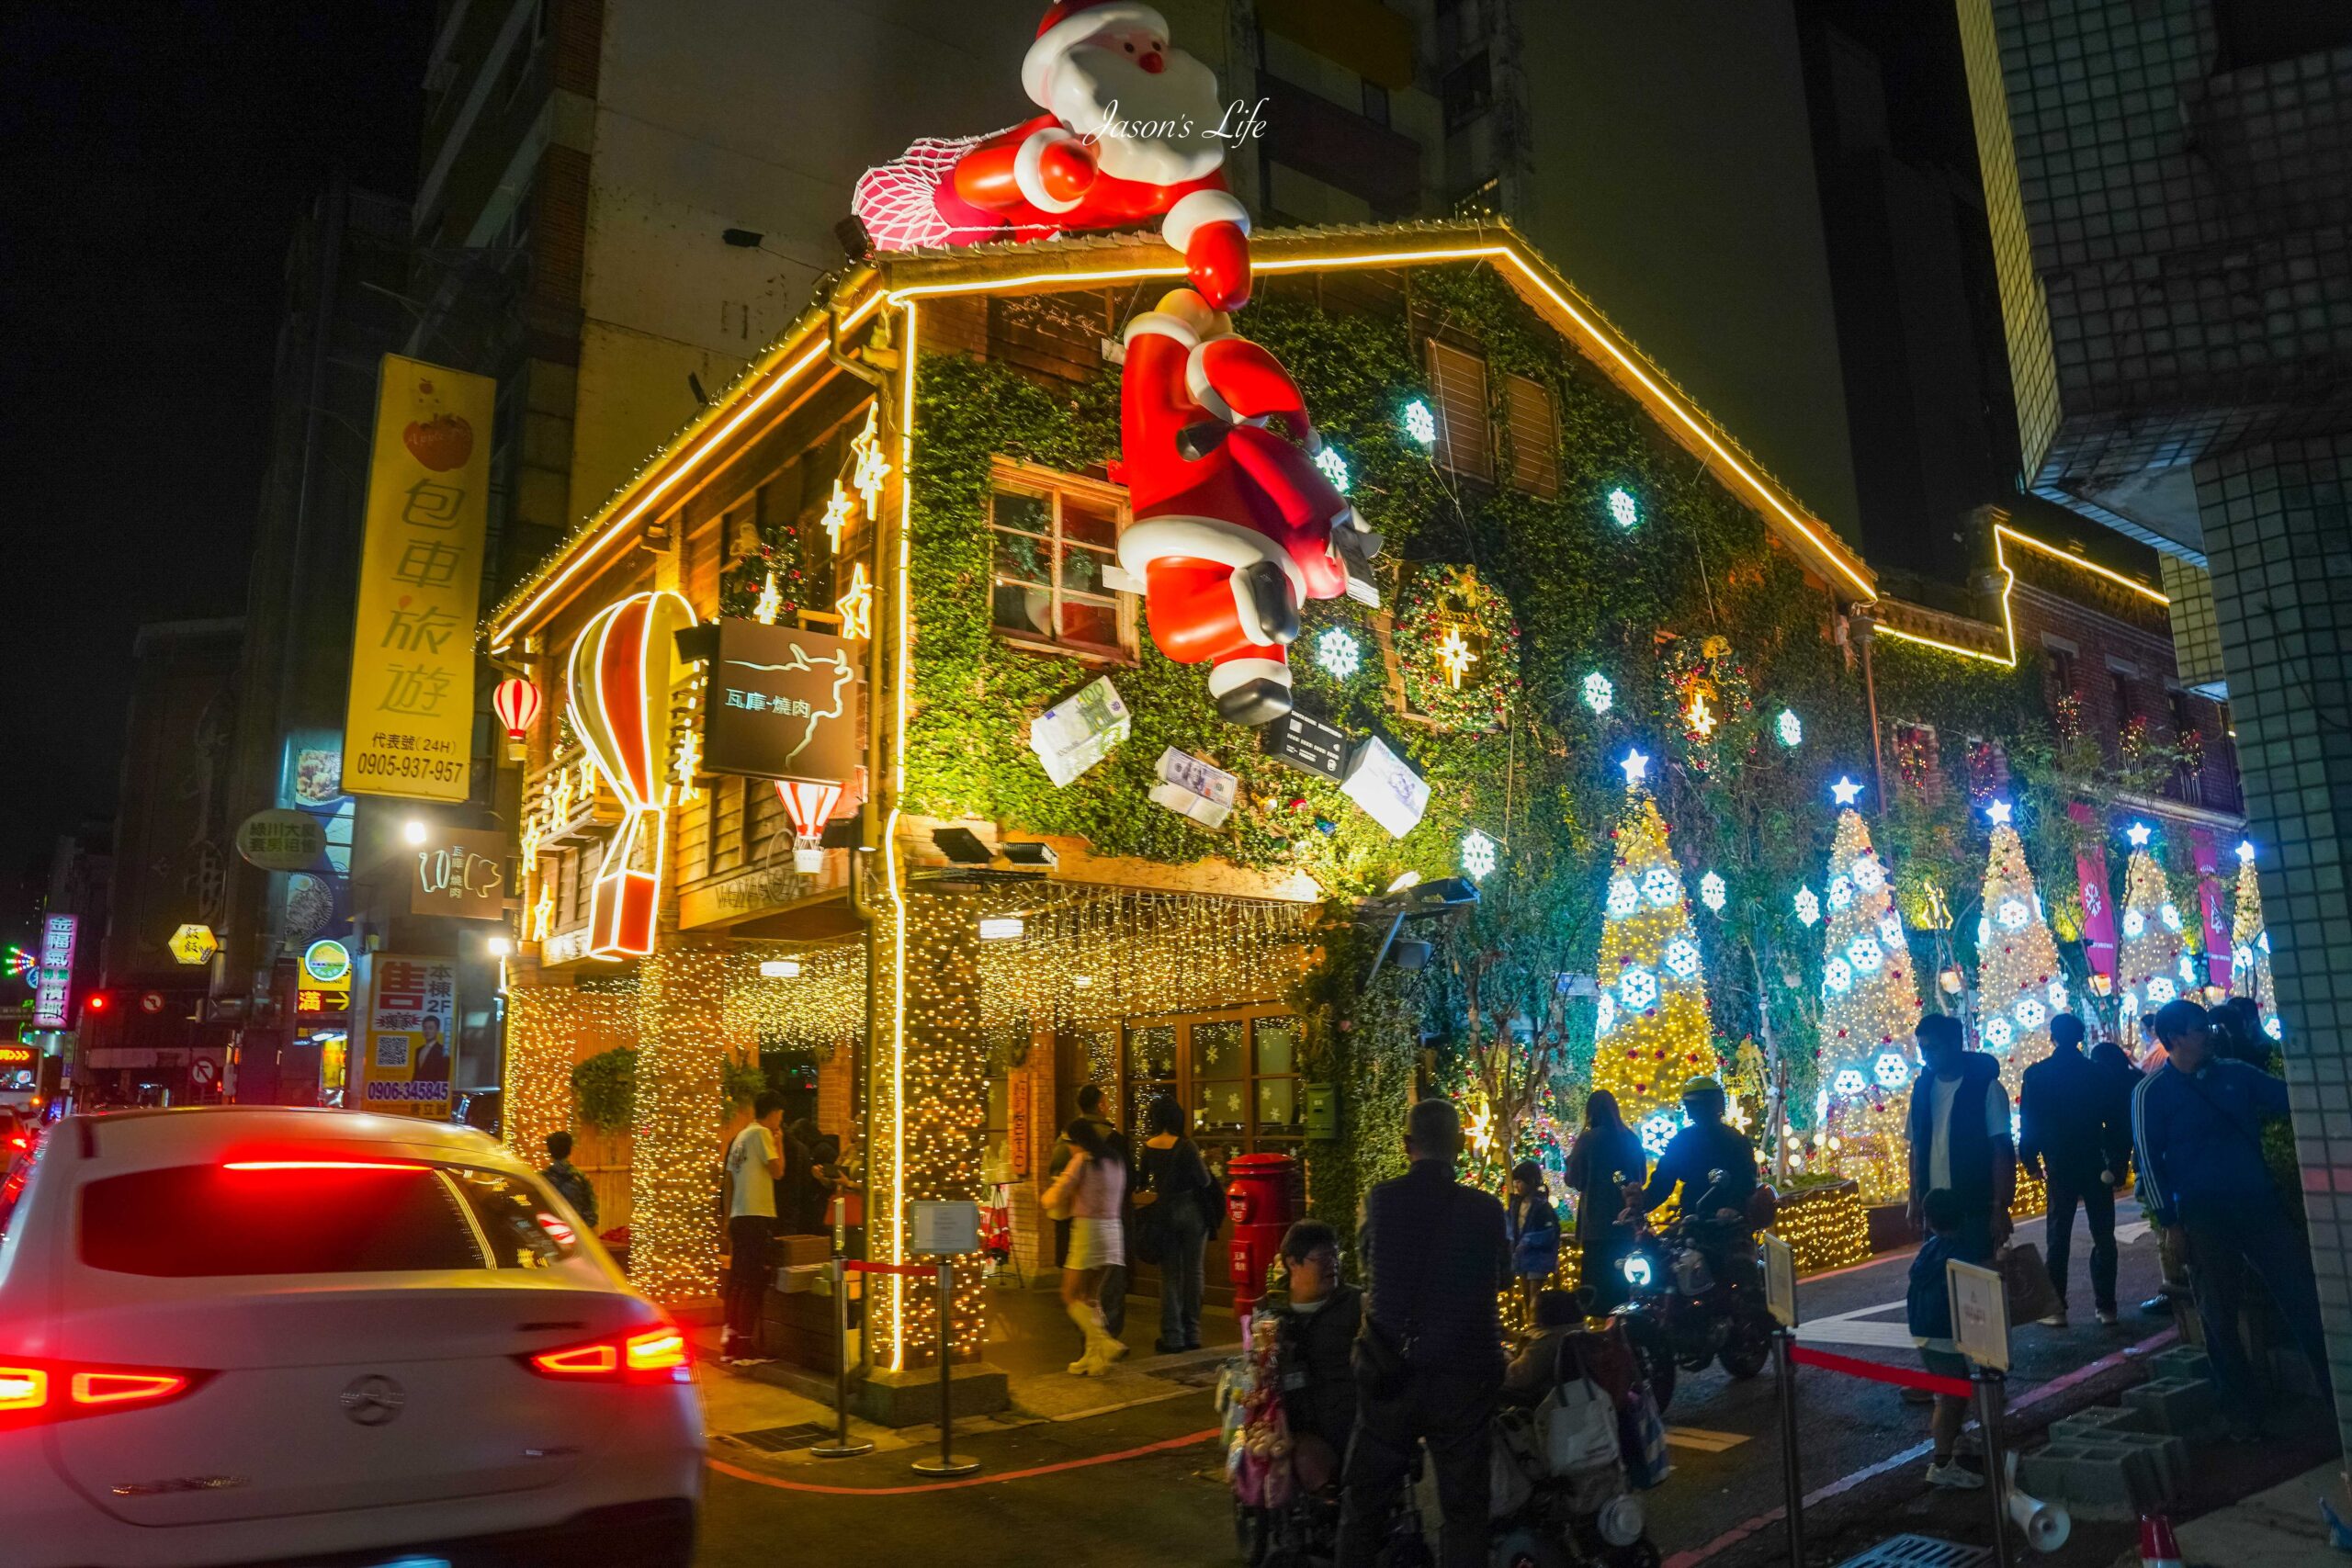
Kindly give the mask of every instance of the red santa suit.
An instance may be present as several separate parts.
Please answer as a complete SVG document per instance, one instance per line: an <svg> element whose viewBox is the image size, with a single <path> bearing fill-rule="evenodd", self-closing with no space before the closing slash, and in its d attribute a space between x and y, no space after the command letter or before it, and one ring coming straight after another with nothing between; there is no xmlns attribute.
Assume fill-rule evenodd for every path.
<svg viewBox="0 0 2352 1568"><path fill-rule="evenodd" d="M1292 707L1285 645L1297 636L1299 604L1347 592L1347 565L1333 546L1334 527L1363 530L1364 525L1312 459L1321 446L1296 384L1270 352L1240 337L1192 290L1176 290L1126 329L1123 391L1123 467L1134 520L1119 538L1119 567L1146 589L1151 636L1162 653L1180 662L1210 662L1209 684L1223 716L1244 725L1268 723ZM1279 417L1291 439L1266 428Z"/></svg>
<svg viewBox="0 0 2352 1568"><path fill-rule="evenodd" d="M1054 0L1023 63L1023 88L1045 114L995 134L960 142L920 141L897 163L862 176L852 204L877 247L885 250L1002 239L1033 240L1065 231L1135 228L1160 219L1163 238L1184 255L1193 287L1221 310L1245 304L1250 290L1247 211L1226 187L1219 127L1225 111L1213 73L1197 59L1170 45L1168 25L1156 8L1138 0Z"/></svg>

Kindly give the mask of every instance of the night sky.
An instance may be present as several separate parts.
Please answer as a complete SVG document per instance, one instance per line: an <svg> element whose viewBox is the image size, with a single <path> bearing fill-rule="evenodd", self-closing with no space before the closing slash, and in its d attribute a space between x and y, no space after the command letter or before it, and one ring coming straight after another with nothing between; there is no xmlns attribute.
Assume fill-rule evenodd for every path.
<svg viewBox="0 0 2352 1568"><path fill-rule="evenodd" d="M296 219L338 168L355 184L406 197L414 191L422 75L435 8L426 0L117 0L111 4L0 6L0 145L7 148L0 235L0 442L5 442L11 601L0 649L15 744L0 819L0 886L47 862L54 837L114 812L135 627L145 622L236 615L243 609L246 560L263 472L284 257ZM22 907L12 896L2 917L14 926Z"/></svg>

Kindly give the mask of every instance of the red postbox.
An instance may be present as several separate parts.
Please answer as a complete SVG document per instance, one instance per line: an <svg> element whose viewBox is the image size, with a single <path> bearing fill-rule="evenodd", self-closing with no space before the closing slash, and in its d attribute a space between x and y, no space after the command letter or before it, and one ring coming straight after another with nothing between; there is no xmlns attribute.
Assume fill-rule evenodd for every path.
<svg viewBox="0 0 2352 1568"><path fill-rule="evenodd" d="M1233 1229L1229 1246L1230 1275L1237 1315L1249 1313L1265 1291L1268 1272L1278 1258L1281 1241L1289 1225L1298 1217L1301 1196L1297 1161L1288 1154L1270 1152L1240 1155L1229 1160L1227 1207Z"/></svg>

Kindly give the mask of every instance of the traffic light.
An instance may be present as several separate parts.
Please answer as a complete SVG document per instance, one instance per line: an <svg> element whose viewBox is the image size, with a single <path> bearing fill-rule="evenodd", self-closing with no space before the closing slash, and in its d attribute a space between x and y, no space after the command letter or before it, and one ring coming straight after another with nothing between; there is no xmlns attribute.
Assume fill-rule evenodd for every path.
<svg viewBox="0 0 2352 1568"><path fill-rule="evenodd" d="M110 1004L110 999L106 992L93 992L86 999L85 1006L89 1010L102 1012L106 1010Z"/></svg>

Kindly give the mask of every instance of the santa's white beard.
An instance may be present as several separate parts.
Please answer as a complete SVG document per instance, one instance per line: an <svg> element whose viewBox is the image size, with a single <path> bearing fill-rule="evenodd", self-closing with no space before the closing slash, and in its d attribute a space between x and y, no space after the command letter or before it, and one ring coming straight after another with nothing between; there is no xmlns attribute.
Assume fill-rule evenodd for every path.
<svg viewBox="0 0 2352 1568"><path fill-rule="evenodd" d="M1122 51L1081 43L1055 64L1047 82L1050 110L1076 133L1096 145L1102 172L1119 179L1171 186L1199 179L1221 166L1225 143L1215 135L1224 110L1214 73L1191 55L1172 49L1164 52L1165 70L1148 73Z"/></svg>

